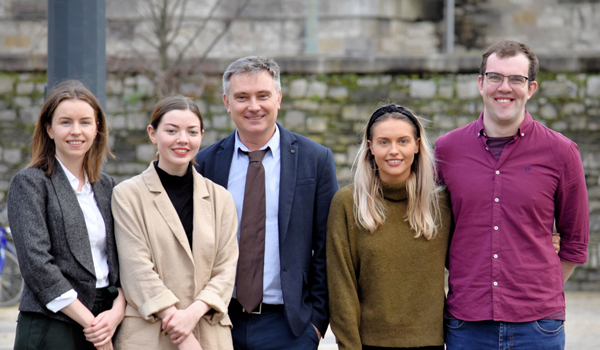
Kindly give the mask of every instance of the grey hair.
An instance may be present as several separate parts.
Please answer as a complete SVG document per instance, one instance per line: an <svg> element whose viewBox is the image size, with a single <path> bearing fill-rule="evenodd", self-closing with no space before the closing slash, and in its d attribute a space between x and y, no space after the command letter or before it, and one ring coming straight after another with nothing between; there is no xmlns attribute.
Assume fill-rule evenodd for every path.
<svg viewBox="0 0 600 350"><path fill-rule="evenodd" d="M263 56L248 56L239 59L230 64L223 75L223 91L227 98L229 98L230 81L232 76L239 73L249 73L253 75L256 75L263 71L268 72L273 78L273 79L277 93L281 92L280 69L277 63L271 58Z"/></svg>

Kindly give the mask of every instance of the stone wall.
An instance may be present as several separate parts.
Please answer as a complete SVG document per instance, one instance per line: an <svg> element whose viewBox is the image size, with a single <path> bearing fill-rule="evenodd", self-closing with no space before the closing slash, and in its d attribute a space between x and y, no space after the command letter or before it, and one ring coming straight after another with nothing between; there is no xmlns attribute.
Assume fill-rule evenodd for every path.
<svg viewBox="0 0 600 350"><path fill-rule="evenodd" d="M395 102L408 106L424 119L430 136L434 140L441 134L473 121L483 109L477 86L477 74L424 74L418 75L394 74L286 74L282 77L283 101L278 121L287 128L304 135L332 149L336 161L338 180L342 186L351 182L351 166L357 150L358 134L379 102ZM579 268L567 287L571 289L600 290L600 139L600 75L594 74L541 72L539 76L540 88L528 103L528 109L536 119L551 128L564 134L578 143L583 161L588 189L591 218L591 236L587 268ZM142 172L154 156L156 150L149 142L145 132L155 100L150 97L153 89L152 81L144 75L123 75L109 74L107 82L106 112L111 129L110 144L117 158L108 162L106 169L118 182ZM30 160L29 146L34 125L42 105L45 76L41 74L11 74L0 74L0 203L5 203L11 177ZM220 76L191 76L181 80L179 88L182 93L195 99L204 117L206 132L202 143L204 148L227 135L235 128L221 101Z"/></svg>

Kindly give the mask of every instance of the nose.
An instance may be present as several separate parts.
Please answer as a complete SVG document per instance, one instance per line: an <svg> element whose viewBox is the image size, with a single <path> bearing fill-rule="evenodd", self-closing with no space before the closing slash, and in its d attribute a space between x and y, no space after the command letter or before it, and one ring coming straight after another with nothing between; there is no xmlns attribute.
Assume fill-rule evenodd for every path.
<svg viewBox="0 0 600 350"><path fill-rule="evenodd" d="M248 108L251 111L259 111L261 107L260 106L257 100L253 97L254 98L250 98Z"/></svg>
<svg viewBox="0 0 600 350"><path fill-rule="evenodd" d="M81 126L76 122L75 122L72 124L71 133L72 134L78 135L81 134Z"/></svg>
<svg viewBox="0 0 600 350"><path fill-rule="evenodd" d="M390 154L398 154L399 152L399 146L394 142L392 142L390 150Z"/></svg>
<svg viewBox="0 0 600 350"><path fill-rule="evenodd" d="M178 133L178 137L177 139L178 143L188 143L188 141L189 141L185 130L183 130Z"/></svg>
<svg viewBox="0 0 600 350"><path fill-rule="evenodd" d="M505 76L502 81L502 82L498 88L498 89L507 90L512 90L512 87L509 82L509 77L507 76Z"/></svg>

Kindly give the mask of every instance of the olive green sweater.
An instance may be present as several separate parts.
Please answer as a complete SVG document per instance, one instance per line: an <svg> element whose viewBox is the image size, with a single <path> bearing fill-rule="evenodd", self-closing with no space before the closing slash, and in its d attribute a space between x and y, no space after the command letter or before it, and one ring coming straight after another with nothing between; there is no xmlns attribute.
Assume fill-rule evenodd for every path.
<svg viewBox="0 0 600 350"><path fill-rule="evenodd" d="M327 233L327 268L332 330L336 337L340 350L354 349L359 350L365 345L384 347L417 347L443 345L443 313L445 297L444 284L444 273L451 217L447 196L441 196L441 225L436 236L428 241L424 237L414 238L415 234L405 217L408 203L405 183L393 185L383 183L383 190L387 212L386 222L372 234L365 229L356 225L353 214L353 185L344 187L334 196L329 214Z"/></svg>

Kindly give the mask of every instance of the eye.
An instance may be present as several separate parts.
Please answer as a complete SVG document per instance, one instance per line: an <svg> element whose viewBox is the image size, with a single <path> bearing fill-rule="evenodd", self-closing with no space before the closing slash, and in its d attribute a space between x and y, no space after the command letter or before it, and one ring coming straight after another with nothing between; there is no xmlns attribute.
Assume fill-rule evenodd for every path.
<svg viewBox="0 0 600 350"><path fill-rule="evenodd" d="M85 120L80 123L83 125L90 125L91 124L90 121Z"/></svg>
<svg viewBox="0 0 600 350"><path fill-rule="evenodd" d="M173 129L166 129L166 132L169 134L175 134L176 131Z"/></svg>
<svg viewBox="0 0 600 350"><path fill-rule="evenodd" d="M248 98L245 96L240 96L236 97L236 100L240 102L242 102L246 100Z"/></svg>
<svg viewBox="0 0 600 350"><path fill-rule="evenodd" d="M268 94L262 94L258 96L260 97L259 98L263 100L267 99L271 96Z"/></svg>
<svg viewBox="0 0 600 350"><path fill-rule="evenodd" d="M525 77L519 76L509 76L511 84L520 85L518 84L522 85L525 84L526 80Z"/></svg>
<svg viewBox="0 0 600 350"><path fill-rule="evenodd" d="M498 74L489 74L488 76L488 80L493 83L497 83L502 81L504 77Z"/></svg>
<svg viewBox="0 0 600 350"><path fill-rule="evenodd" d="M189 130L189 134L195 136L199 134L199 132L195 130L191 130L190 132Z"/></svg>
<svg viewBox="0 0 600 350"><path fill-rule="evenodd" d="M389 144L390 143L386 140L382 140L378 143L380 143L380 145L384 145L384 146Z"/></svg>
<svg viewBox="0 0 600 350"><path fill-rule="evenodd" d="M69 121L63 120L65 121L62 121L61 120L60 125L69 125L70 123L70 121Z"/></svg>
<svg viewBox="0 0 600 350"><path fill-rule="evenodd" d="M400 144L406 144L409 142L407 140L403 139L404 140L400 140Z"/></svg>

